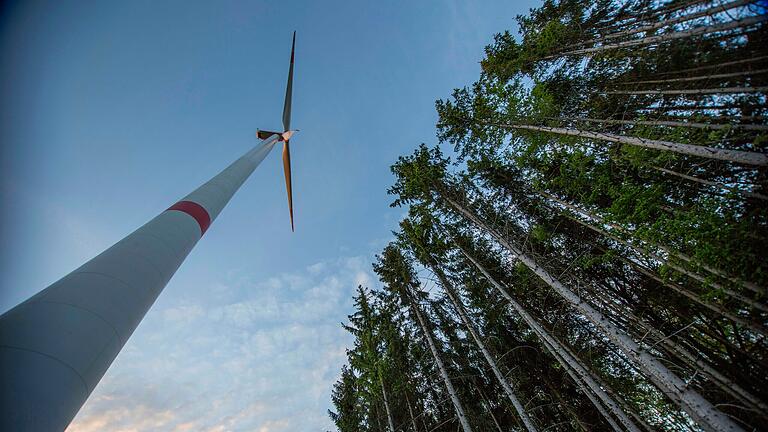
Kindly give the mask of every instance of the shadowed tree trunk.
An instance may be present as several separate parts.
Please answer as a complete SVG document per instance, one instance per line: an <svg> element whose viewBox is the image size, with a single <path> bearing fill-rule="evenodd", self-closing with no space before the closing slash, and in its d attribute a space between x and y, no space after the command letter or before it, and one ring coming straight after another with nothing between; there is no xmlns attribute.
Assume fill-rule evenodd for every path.
<svg viewBox="0 0 768 432"><path fill-rule="evenodd" d="M387 416L388 424L390 432L395 432L392 416L390 408L386 391L384 387L384 382L382 378L381 373L379 373L379 380L382 391L383 401L384 399L385 408Z"/></svg>
<svg viewBox="0 0 768 432"><path fill-rule="evenodd" d="M634 47L653 44L719 32L736 29L742 27L746 27L766 21L768 17L764 16L753 16L724 23L697 27L687 30L661 34L642 38L610 44L606 44L596 47L580 49L559 53L541 58L545 60L557 58L565 56L593 54L614 49Z"/></svg>
<svg viewBox="0 0 768 432"><path fill-rule="evenodd" d="M724 78L728 78L746 76L762 74L768 72L768 69L762 69L758 70L747 70L736 72L725 73L702 76L697 76L681 78L672 78L655 80L630 81L617 83L615 84L627 85L650 84L664 84L676 82L684 82L708 80Z"/></svg>
<svg viewBox="0 0 768 432"><path fill-rule="evenodd" d="M606 406L625 427L628 431L639 432L638 428L630 419L615 399L606 392L606 386L600 386L594 377L584 365L569 352L557 339L550 335L538 321L529 314L508 292L503 286L492 277L484 267L463 248L456 243L456 245L461 252L485 277L507 301L515 312L519 315L534 332L554 358L561 363L567 372L577 384L584 389L584 393L588 396L595 406L612 426L616 430L621 430L606 410ZM595 399L595 395L599 400Z"/></svg>
<svg viewBox="0 0 768 432"><path fill-rule="evenodd" d="M450 300L468 331L491 368L496 378L510 400L526 430L530 432L536 432L537 430L518 398L511 386L499 369L495 360L486 347L476 329L470 319L464 307L458 294L455 290L438 264L431 262L428 264L439 280Z"/></svg>
<svg viewBox="0 0 768 432"><path fill-rule="evenodd" d="M768 200L768 196L759 193L747 191L731 187L718 182L715 182L676 172L665 168L657 167L650 167L656 170L664 173L690 181L709 186L713 186L742 195L749 198L753 198L763 200Z"/></svg>
<svg viewBox="0 0 768 432"><path fill-rule="evenodd" d="M505 238L482 222L476 215L445 195L440 195L458 212L474 223L479 228L488 233L559 294L563 298L590 321L634 363L638 366L664 394L677 404L706 430L713 432L727 432L744 431L739 425L717 409L684 381L612 323L601 313L596 310L558 280L552 276L534 260L525 254Z"/></svg>
<svg viewBox="0 0 768 432"><path fill-rule="evenodd" d="M580 122L602 123L606 124L635 125L662 126L675 127L681 127L718 130L735 129L751 130L758 131L768 131L768 125L746 124L718 124L694 122L654 120L629 120L607 119L579 118L566 117L562 118L547 118L553 120Z"/></svg>
<svg viewBox="0 0 768 432"><path fill-rule="evenodd" d="M408 297L410 307L417 319L434 359L454 406L460 424L464 432L473 432L470 426L463 407L454 388L444 364L440 356L429 329L415 300L409 294Z"/></svg>
<svg viewBox="0 0 768 432"><path fill-rule="evenodd" d="M552 133L569 136L573 136L611 142L633 145L650 149L671 151L677 153L712 159L724 160L748 165L763 166L768 166L768 154L744 151L724 149L695 145L633 137L628 137L620 135L563 128L543 126L506 124L499 124L495 126L513 129L527 130Z"/></svg>
<svg viewBox="0 0 768 432"><path fill-rule="evenodd" d="M605 94L622 95L691 95L714 94L756 93L760 93L768 91L768 87L764 87L728 87L697 89L671 89L667 90L659 89L635 90L624 90L606 91Z"/></svg>
<svg viewBox="0 0 768 432"><path fill-rule="evenodd" d="M627 30L620 31L607 34L598 38L578 43L578 45L584 45L592 43L603 42L608 40L630 35L646 32L662 28L666 26L687 21L721 12L753 3L756 0L737 0L724 4L715 6L696 12L688 14L684 14L677 17L659 21L655 23L631 28Z"/></svg>
<svg viewBox="0 0 768 432"><path fill-rule="evenodd" d="M730 276L724 272L708 265L697 261L685 254L660 244L654 243L650 243L649 245L658 249L670 256L690 264L694 267L700 267L713 275L726 279L744 288L757 294L766 294L766 289L748 281L744 281ZM575 214L584 216L602 225L606 225L630 237L635 237L633 233L621 226L607 221L597 215L558 198L544 191L538 190L536 193L574 212ZM587 224L584 221L579 223ZM588 224L591 229L592 225Z"/></svg>
<svg viewBox="0 0 768 432"><path fill-rule="evenodd" d="M667 72L657 74L657 76L664 76L673 74L677 74L687 72L691 72L704 70L721 68L731 66L756 62L762 61L768 59L768 56L763 55L761 56L754 56L746 59L742 59L733 61L725 62L715 64L707 65Z"/></svg>

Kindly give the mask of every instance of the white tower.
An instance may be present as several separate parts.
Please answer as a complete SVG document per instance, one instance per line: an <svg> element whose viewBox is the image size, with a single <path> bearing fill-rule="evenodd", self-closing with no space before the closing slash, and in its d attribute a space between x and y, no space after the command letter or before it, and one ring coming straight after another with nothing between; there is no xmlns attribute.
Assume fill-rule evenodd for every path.
<svg viewBox="0 0 768 432"><path fill-rule="evenodd" d="M62 431L67 427L151 306L189 253L235 193L278 142L284 141L283 158L292 230L293 222L289 139L294 132L289 129L290 123L295 37L294 31L283 119L284 129L282 133L261 131L257 133L261 142L210 180L135 231L80 267L32 297L0 316L0 431Z"/></svg>

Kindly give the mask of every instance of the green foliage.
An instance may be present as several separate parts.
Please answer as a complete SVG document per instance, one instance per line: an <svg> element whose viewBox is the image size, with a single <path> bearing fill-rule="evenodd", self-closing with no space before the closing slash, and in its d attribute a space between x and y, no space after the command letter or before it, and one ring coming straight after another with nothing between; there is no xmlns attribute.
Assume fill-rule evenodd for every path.
<svg viewBox="0 0 768 432"><path fill-rule="evenodd" d="M616 349L599 329L518 258L521 252L669 367L694 390L738 422L755 430L768 429L768 416L760 406L768 401L768 291L768 208L757 194L768 195L767 169L634 145L555 133L554 128L741 151L765 151L768 135L754 128L717 127L725 122L766 123L765 93L665 95L658 91L766 84L760 74L725 77L706 76L765 67L765 62L748 62L768 41L765 26L756 26L738 38L722 32L676 41L606 49L608 45L705 25L711 18L701 17L647 32L638 28L707 7L709 3L593 0L549 0L519 19L520 37L502 31L486 48L479 80L436 102L438 141L453 145L453 155L423 144L393 164L392 206L408 206L408 215L373 265L384 287L376 292L359 288L347 328L356 339L332 396L337 413L330 413L340 430L386 430L384 392L388 392L393 421L404 430L456 431L455 411L425 338L430 332L474 429L495 430L497 424L522 430L522 423L444 292L448 283L455 288L478 331L541 430L612 430L568 368L507 303L507 294L564 347L649 430L692 431L699 427L634 364L635 359ZM428 328L422 328L413 313L416 306L423 312ZM594 50L586 55L573 52L586 48ZM717 20L734 19L721 13Z"/></svg>
<svg viewBox="0 0 768 432"><path fill-rule="evenodd" d="M360 408L360 398L357 389L357 383L354 375L350 369L343 365L340 379L334 386L331 397L332 402L338 412L333 412L329 410L329 415L336 425L337 429L341 432L355 432L365 430L363 423L363 412Z"/></svg>
<svg viewBox="0 0 768 432"><path fill-rule="evenodd" d="M390 169L398 180L387 192L398 197L391 206L398 206L420 200L431 201L434 188L445 176L449 160L444 158L441 151L437 148L429 149L423 143L412 156L400 156L397 161Z"/></svg>

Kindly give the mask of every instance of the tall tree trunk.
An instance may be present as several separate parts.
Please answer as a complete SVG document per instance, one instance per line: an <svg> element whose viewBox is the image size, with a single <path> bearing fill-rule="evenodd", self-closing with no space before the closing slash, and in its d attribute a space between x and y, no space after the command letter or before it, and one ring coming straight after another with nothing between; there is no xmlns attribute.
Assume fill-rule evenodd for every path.
<svg viewBox="0 0 768 432"><path fill-rule="evenodd" d="M393 421L390 408L386 391L384 386L384 382L380 370L378 374L379 376L379 380L381 388L387 416L388 424L390 432L395 432Z"/></svg>
<svg viewBox="0 0 768 432"><path fill-rule="evenodd" d="M670 256L685 262L694 267L699 267L707 271L713 275L726 279L746 289L758 294L765 294L767 290L751 282L741 280L730 276L720 270L703 263L698 262L688 255L660 244L647 242L646 240L640 239L639 240L647 243L651 246L657 248ZM636 238L635 234L623 227L605 220L601 217L558 198L544 191L538 190L536 193L552 201L557 203L579 215L597 222L602 225L606 225L630 237Z"/></svg>
<svg viewBox="0 0 768 432"><path fill-rule="evenodd" d="M733 120L742 122L747 121L764 121L768 120L768 117L764 116L742 115L718 115L714 117L706 115L703 116L715 120ZM696 114L687 116L685 115L674 115L662 114L663 117L687 120L702 115ZM736 106L736 108L740 108L740 106Z"/></svg>
<svg viewBox="0 0 768 432"><path fill-rule="evenodd" d="M735 72L717 74L702 76L698 76L679 78L672 78L656 80L629 81L617 83L615 84L627 85L650 84L665 84L675 82L685 82L706 80L754 75L761 74L768 72L768 69L762 69L758 70L746 70Z"/></svg>
<svg viewBox="0 0 768 432"><path fill-rule="evenodd" d="M604 94L617 95L691 95L714 94L726 94L749 93L759 93L768 91L768 86L761 86L757 87L728 87L697 89L672 89L666 90L658 89L636 90L617 90L604 92Z"/></svg>
<svg viewBox="0 0 768 432"><path fill-rule="evenodd" d="M586 427L583 421L568 402L566 402L562 395L557 389L557 388L547 381L545 381L546 386L555 397L556 398L561 409L569 414L578 425L578 430L585 432L589 432L590 428ZM577 386L581 391L586 393L586 391L582 385L577 382ZM567 371L566 366L562 367ZM561 362L556 358L555 356L556 361Z"/></svg>
<svg viewBox="0 0 768 432"><path fill-rule="evenodd" d="M709 286L718 290L734 299L761 311L768 311L768 307L759 302L749 298L722 285L716 282L708 280L702 276L670 261L652 251L632 244L600 228L596 227L569 214L564 215L571 220L622 245L630 250L638 256L655 261L659 264L667 266L675 271L699 282L705 286ZM665 281L655 272L643 266L643 274L653 273L653 279L678 292L682 291L686 292L685 296L700 305L715 311L732 320L734 316L717 305L713 305L700 297L700 294L678 285L673 284ZM639 264L626 257L622 257L623 260L629 261L630 265L634 266ZM748 325L748 322L737 318L737 322Z"/></svg>
<svg viewBox="0 0 768 432"><path fill-rule="evenodd" d="M409 411L409 414L413 429L413 432L418 432L418 428L416 423L411 404L409 399L407 389L405 392L406 403Z"/></svg>
<svg viewBox="0 0 768 432"><path fill-rule="evenodd" d="M728 129L736 129L760 131L768 131L768 125L746 124L718 124L695 122L672 121L658 120L627 120L609 119L577 118L567 117L561 118L553 117L547 119L555 120L581 122L603 123L606 124L637 125L661 126L678 127L683 127L703 129L721 130Z"/></svg>
<svg viewBox="0 0 768 432"><path fill-rule="evenodd" d="M662 363L611 322L601 313L585 302L577 295L557 279L552 276L534 260L511 243L504 237L481 221L474 213L469 211L449 197L443 194L443 198L457 211L494 238L544 281L594 325L634 363L642 370L661 391L694 419L705 430L713 432L727 432L744 431L739 425L716 408L683 380L672 372Z"/></svg>
<svg viewBox="0 0 768 432"><path fill-rule="evenodd" d="M768 413L768 405L745 389L735 381L727 377L709 364L700 359L700 356L693 354L684 347L677 343L672 341L670 336L664 334L642 319L636 316L632 312L625 310L618 310L614 309L615 313L624 314L636 324L645 332L645 337L649 336L657 341L656 345L663 347L669 354L684 362L693 369L699 369L706 376L723 392L729 394L743 403L756 412ZM612 302L605 302L608 307L615 307Z"/></svg>
<svg viewBox="0 0 768 432"><path fill-rule="evenodd" d="M415 300L409 294L407 294L410 306L416 317L427 341L442 378L445 384L456 411L459 422L464 432L471 432L472 429L469 423L462 405L450 379L446 368L440 356L429 329Z"/></svg>
<svg viewBox="0 0 768 432"><path fill-rule="evenodd" d="M626 48L653 44L707 34L735 29L760 23L768 20L768 17L761 15L744 18L724 23L697 27L687 30L657 35L610 44L606 44L596 47L587 48L558 53L541 58L545 60L566 56L577 55L594 54L613 49Z"/></svg>
<svg viewBox="0 0 768 432"><path fill-rule="evenodd" d="M514 129L527 130L552 133L569 136L574 136L611 142L633 145L650 149L671 151L677 153L712 159L724 160L743 164L759 166L768 166L768 154L754 152L724 149L695 145L633 137L627 137L621 135L564 128L528 125L508 124L495 124L495 126Z"/></svg>
<svg viewBox="0 0 768 432"><path fill-rule="evenodd" d="M712 104L708 105L679 105L653 106L648 106L637 108L637 110L648 111L690 111L713 110L719 110L742 109L743 105L741 104L731 103L729 104L722 104L716 105ZM725 116L721 116L719 115L711 118L718 119L725 119L729 117ZM743 119L752 116L733 116Z"/></svg>
<svg viewBox="0 0 768 432"><path fill-rule="evenodd" d="M725 318L750 330L757 335L765 336L768 335L768 330L758 323L754 323L727 310L721 305L705 302L697 295L675 283L666 281L660 277L655 272L640 264L625 257L621 256L619 258L634 269L655 281L661 285L670 289L687 298L693 302Z"/></svg>
<svg viewBox="0 0 768 432"><path fill-rule="evenodd" d="M471 322L458 294L455 290L438 264L434 262L427 263L440 281L452 304L453 304L465 326L491 368L499 383L510 400L525 428L530 432L537 432L537 430L511 386L499 369L495 360L486 347L473 323Z"/></svg>
<svg viewBox="0 0 768 432"><path fill-rule="evenodd" d="M595 227L573 216L567 215L568 218L618 243L623 245L642 257L644 255L648 258L668 267L705 285L721 291L732 298L761 311L768 311L768 307L759 302L746 297L739 293L725 287L718 283L710 281L698 274L669 261L658 255L650 251L644 249L640 249L621 239L597 227ZM685 296L698 304L716 312L725 317L733 320L734 316L717 305L713 305L700 297L700 294L678 285L666 281L656 273L644 266L640 265L626 257L622 259L631 261L631 266L639 266L643 268L643 273L647 275L651 272L653 279L678 292L685 291ZM747 321L739 319L735 320L741 324L750 325Z"/></svg>
<svg viewBox="0 0 768 432"><path fill-rule="evenodd" d="M591 401L594 406L609 425L614 432L623 432L623 430L608 412L602 401L598 399L594 393L585 387L584 380L573 369L568 361L564 359L554 347L550 346L546 340L541 339L542 343L550 352L557 362L561 364L566 372L582 391L587 398ZM632 422L628 422L636 429L629 429L631 430L638 431Z"/></svg>
<svg viewBox="0 0 768 432"><path fill-rule="evenodd" d="M762 55L760 56L756 56L745 59L738 60L720 63L701 66L673 71L656 74L656 76L664 76L682 73L686 73L691 72L712 69L716 69L731 66L742 64L746 64L761 61L768 59L768 55Z"/></svg>
<svg viewBox="0 0 768 432"><path fill-rule="evenodd" d="M582 365L580 361L567 350L564 345L549 333L522 305L517 302L501 284L492 277L486 269L461 246L455 243L464 256L474 265L508 302L513 309L535 333L553 357L560 362L578 386L582 387L585 393L610 424L616 425L609 414L604 410L606 406L629 431L639 432L639 430L612 396L607 393L607 386L600 386L587 367ZM600 402L592 397L592 392L602 401ZM614 430L621 430L616 426Z"/></svg>
<svg viewBox="0 0 768 432"><path fill-rule="evenodd" d="M377 429L378 431L382 431L382 429L380 419L379 409L377 405L375 404L374 403L375 420L376 418Z"/></svg>
<svg viewBox="0 0 768 432"><path fill-rule="evenodd" d="M499 432L504 432L492 411L492 407L490 403L490 402L482 391L479 387L476 387L480 395L484 402L484 404L498 431Z"/></svg>
<svg viewBox="0 0 768 432"><path fill-rule="evenodd" d="M737 0L724 4L715 6L693 13L681 15L677 17L659 21L655 23L632 28L625 30L607 34L598 38L579 43L579 45L600 42L621 37L659 29L669 25L687 21L721 12L753 3L756 0Z"/></svg>
<svg viewBox="0 0 768 432"><path fill-rule="evenodd" d="M701 184L709 186L713 186L737 193L746 197L764 200L768 200L768 196L758 193L739 189L728 186L722 183L710 181L681 173L664 168L658 167L650 167L656 170L670 175Z"/></svg>
<svg viewBox="0 0 768 432"><path fill-rule="evenodd" d="M620 15L612 19L612 23L597 30L606 34L612 29L620 28L646 21L651 21L656 17L662 15L667 15L675 11L692 7L702 3L706 3L710 0L694 0L687 2L673 3L661 8L649 11L650 13L645 9L643 13L637 14L627 14L623 17Z"/></svg>

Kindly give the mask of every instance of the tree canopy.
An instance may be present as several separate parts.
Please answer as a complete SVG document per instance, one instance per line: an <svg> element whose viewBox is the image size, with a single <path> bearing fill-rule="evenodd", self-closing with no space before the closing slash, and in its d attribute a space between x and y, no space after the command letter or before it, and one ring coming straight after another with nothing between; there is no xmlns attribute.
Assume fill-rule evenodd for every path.
<svg viewBox="0 0 768 432"><path fill-rule="evenodd" d="M478 81L436 102L438 146L421 145L394 163L393 206L408 207L408 215L373 265L382 288L359 287L347 328L356 339L333 392L331 417L340 431L572 431L721 431L768 430L768 267L766 257L768 241L768 103L768 64L765 5L751 1L548 0L518 19L520 35L501 31L487 47Z"/></svg>

